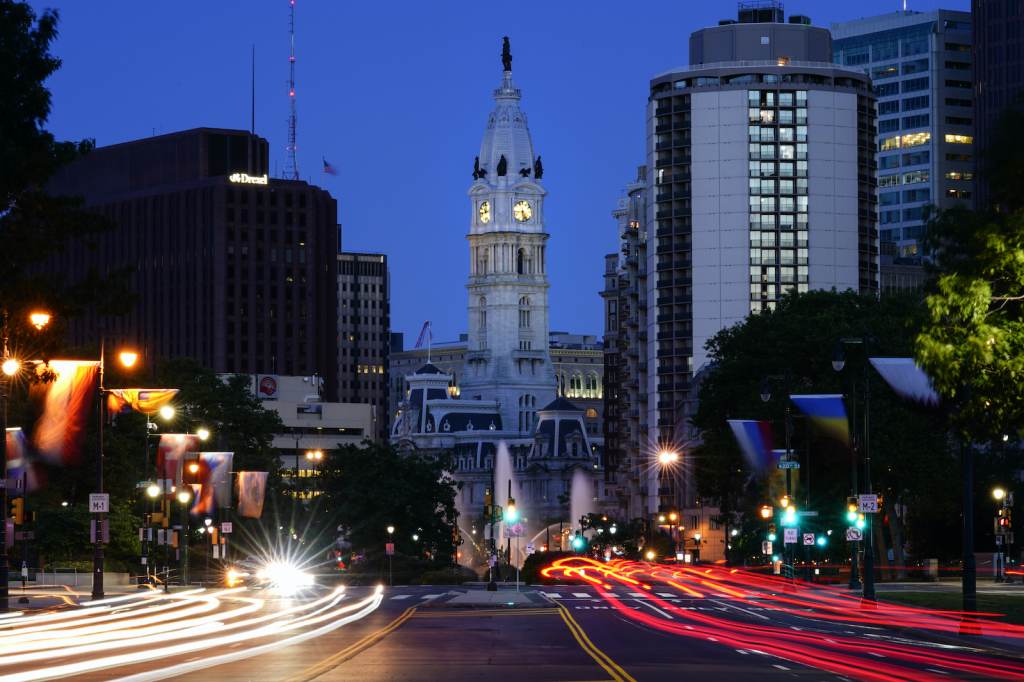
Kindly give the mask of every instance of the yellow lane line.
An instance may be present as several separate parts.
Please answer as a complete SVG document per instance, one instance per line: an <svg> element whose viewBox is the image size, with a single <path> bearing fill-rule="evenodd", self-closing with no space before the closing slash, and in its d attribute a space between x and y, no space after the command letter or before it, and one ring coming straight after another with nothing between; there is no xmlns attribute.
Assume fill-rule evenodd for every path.
<svg viewBox="0 0 1024 682"><path fill-rule="evenodd" d="M401 615L387 625L365 636L361 639L318 663L299 674L289 679L290 682L307 682L326 673L370 647L399 627L416 613L416 607L409 607Z"/></svg>
<svg viewBox="0 0 1024 682"><path fill-rule="evenodd" d="M536 615L557 615L557 610L550 608L534 608L536 609L475 610L471 609L454 611L431 612L423 611L418 612L415 617L418 619L427 618L447 618L468 617L491 616L513 616Z"/></svg>
<svg viewBox="0 0 1024 682"><path fill-rule="evenodd" d="M593 643L582 628L563 605L556 603L563 620L566 624L574 638L584 651L589 655L617 682L636 682L636 680Z"/></svg>

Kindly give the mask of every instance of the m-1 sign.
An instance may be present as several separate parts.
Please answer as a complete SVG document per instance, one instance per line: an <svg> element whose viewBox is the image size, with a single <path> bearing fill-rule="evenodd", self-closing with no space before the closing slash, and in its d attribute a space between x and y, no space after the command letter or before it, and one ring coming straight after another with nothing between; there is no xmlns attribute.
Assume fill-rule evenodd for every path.
<svg viewBox="0 0 1024 682"><path fill-rule="evenodd" d="M878 513L878 494L860 494L858 497L858 511L861 513Z"/></svg>
<svg viewBox="0 0 1024 682"><path fill-rule="evenodd" d="M92 513L107 513L109 510L109 494L105 493L93 493L89 495L89 511Z"/></svg>

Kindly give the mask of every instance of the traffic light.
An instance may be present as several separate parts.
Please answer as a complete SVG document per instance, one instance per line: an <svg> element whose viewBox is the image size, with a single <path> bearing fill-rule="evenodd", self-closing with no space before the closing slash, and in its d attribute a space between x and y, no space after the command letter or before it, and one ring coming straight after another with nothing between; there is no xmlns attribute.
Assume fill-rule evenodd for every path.
<svg viewBox="0 0 1024 682"><path fill-rule="evenodd" d="M850 524L854 524L857 520L858 506L857 498L852 496L847 498L847 511L846 516L847 520Z"/></svg>
<svg viewBox="0 0 1024 682"><path fill-rule="evenodd" d="M504 514L504 519L505 523L513 524L518 522L519 518L519 513L516 507L515 499L510 497L508 500L508 504Z"/></svg>
<svg viewBox="0 0 1024 682"><path fill-rule="evenodd" d="M776 540L777 534L776 524L771 522L768 526L768 533L767 537L768 541L773 542Z"/></svg>
<svg viewBox="0 0 1024 682"><path fill-rule="evenodd" d="M857 518L855 522L856 528L862 530L866 527L866 523L865 519L864 514L857 514Z"/></svg>
<svg viewBox="0 0 1024 682"><path fill-rule="evenodd" d="M19 497L10 499L10 512L9 516L12 517L15 525L22 525L24 522L24 497Z"/></svg>
<svg viewBox="0 0 1024 682"><path fill-rule="evenodd" d="M571 542L572 548L576 551L581 551L585 546L586 542L582 535L581 531L577 530Z"/></svg>
<svg viewBox="0 0 1024 682"><path fill-rule="evenodd" d="M791 505L787 507L782 517L782 524L785 526L794 526L797 524L796 507Z"/></svg>

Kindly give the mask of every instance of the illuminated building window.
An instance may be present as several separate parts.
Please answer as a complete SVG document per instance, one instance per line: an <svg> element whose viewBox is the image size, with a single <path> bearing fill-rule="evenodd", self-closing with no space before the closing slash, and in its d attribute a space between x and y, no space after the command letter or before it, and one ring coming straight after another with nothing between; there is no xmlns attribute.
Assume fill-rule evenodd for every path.
<svg viewBox="0 0 1024 682"><path fill-rule="evenodd" d="M973 137L969 135L955 134L946 133L944 137L946 143L961 144L973 144Z"/></svg>
<svg viewBox="0 0 1024 682"><path fill-rule="evenodd" d="M879 146L879 151L885 151L900 148L900 136L892 136L884 139L880 141Z"/></svg>
<svg viewBox="0 0 1024 682"><path fill-rule="evenodd" d="M905 134L900 139L900 146L905 147L911 147L926 144L930 141L930 132L920 132L918 133Z"/></svg>

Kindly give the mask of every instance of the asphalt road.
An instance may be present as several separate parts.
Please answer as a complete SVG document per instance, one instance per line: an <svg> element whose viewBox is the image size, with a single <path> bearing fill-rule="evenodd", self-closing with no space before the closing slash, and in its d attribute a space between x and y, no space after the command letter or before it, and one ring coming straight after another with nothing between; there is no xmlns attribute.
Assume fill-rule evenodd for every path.
<svg viewBox="0 0 1024 682"><path fill-rule="evenodd" d="M351 588L333 602L326 587L290 600L245 590L202 601L191 597L158 602L122 603L64 621L23 622L0 632L0 680L64 679L101 680L209 679L218 682L265 680L530 681L648 680L843 679L1021 679L1024 675L1024 647L1015 647L1016 634L999 640L960 636L937 628L894 629L885 623L888 610L861 609L839 590L815 590L769 585L743 590L697 577L675 577L676 586L650 582L645 588L618 583L529 588L530 604L517 608L453 608L448 602L465 588L395 587L376 597L372 588ZM17 661L34 650L41 653L35 660ZM851 613L828 611L834 601ZM146 627L154 629L152 638L139 637ZM127 627L122 639L115 627Z"/></svg>

